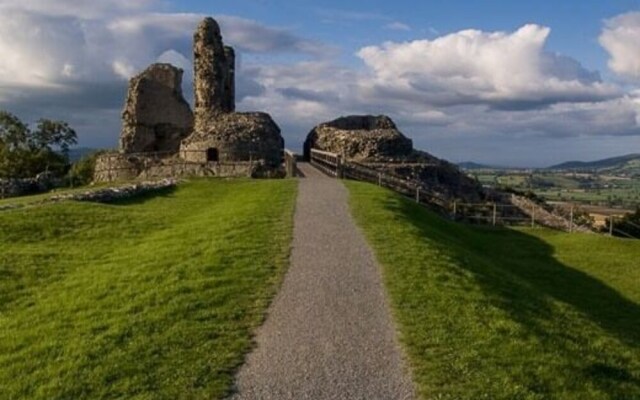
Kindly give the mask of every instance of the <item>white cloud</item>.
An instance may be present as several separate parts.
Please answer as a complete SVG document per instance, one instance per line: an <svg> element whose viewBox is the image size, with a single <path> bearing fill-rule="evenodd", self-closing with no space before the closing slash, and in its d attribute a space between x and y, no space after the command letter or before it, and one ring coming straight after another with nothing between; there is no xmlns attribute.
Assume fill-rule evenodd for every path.
<svg viewBox="0 0 640 400"><path fill-rule="evenodd" d="M467 30L440 37L434 40L419 40L401 43L387 42L380 46L372 46L361 49L357 54L372 71L371 81L362 87L372 96L378 95L402 97L409 100L438 105L474 104L479 103L492 104L498 107L535 107L562 102L598 101L618 96L620 92L614 86L601 82L598 74L587 71L574 60L545 51L544 46L550 32L549 28L536 25L526 25L513 33Z"/></svg>
<svg viewBox="0 0 640 400"><path fill-rule="evenodd" d="M630 12L632 13L623 14L606 21L605 26L599 40L602 46L606 49L610 56L609 65L610 69L621 76L633 79L640 80L640 12Z"/></svg>
<svg viewBox="0 0 640 400"><path fill-rule="evenodd" d="M0 63L0 86L43 86L62 85L79 81L105 81L129 77L169 51L173 52L173 59L190 58L192 34L197 24L204 16L200 14L154 12L160 2L152 0L133 2L126 0L107 1L61 0L51 1L39 0L4 0L0 6ZM230 16L218 16L226 43L236 46L240 52L261 53L300 53L321 56L331 52L331 47L299 37L289 30L266 26L251 20Z"/></svg>
<svg viewBox="0 0 640 400"><path fill-rule="evenodd" d="M385 28L392 30L401 31L410 31L412 30L410 26L404 23L397 21L385 25Z"/></svg>
<svg viewBox="0 0 640 400"><path fill-rule="evenodd" d="M159 4L159 0L91 0L93 1L82 0L3 0L0 7L3 11L19 9L26 12L44 15L62 17L77 17L83 19L101 19L110 14L118 14L143 11Z"/></svg>
<svg viewBox="0 0 640 400"><path fill-rule="evenodd" d="M549 52L544 47L550 32L548 28L530 24L514 32L463 31L428 40L382 44L361 49L357 54L364 62L364 67L342 66L331 60L332 46L299 37L293 31L267 26L247 18L216 16L221 25L225 41L239 49L242 66L237 77L239 110L267 110L282 127L288 143L300 143L312 125L343 115L358 113L389 114L419 147L429 150L436 139L453 149L455 141L462 149L496 139L512 144L523 138L623 136L640 135L640 92L624 94L620 87L602 82L598 74L587 70L574 59ZM28 120L43 116L69 120L81 133L81 140L87 145L115 143L119 129L119 116L126 89L126 79L153 62L168 62L185 69L185 97L191 97L191 41L194 28L203 15L163 13L161 1L7 0L0 1L0 107L7 108ZM391 19L367 13L341 15L354 20L393 23ZM622 37L609 21L607 29ZM297 57L280 57L283 52Z"/></svg>

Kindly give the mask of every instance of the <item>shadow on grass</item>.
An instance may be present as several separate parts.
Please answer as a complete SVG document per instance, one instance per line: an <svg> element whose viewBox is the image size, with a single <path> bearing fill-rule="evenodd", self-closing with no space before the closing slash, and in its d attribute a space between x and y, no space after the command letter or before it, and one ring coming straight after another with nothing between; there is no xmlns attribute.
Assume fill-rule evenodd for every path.
<svg viewBox="0 0 640 400"><path fill-rule="evenodd" d="M177 189L177 186L171 186L162 188L146 191L130 197L109 202L107 204L119 206L140 205L145 203L151 200L159 198L167 198L172 197L174 193Z"/></svg>
<svg viewBox="0 0 640 400"><path fill-rule="evenodd" d="M418 229L421 236L433 240L455 260L456 264L472 273L485 292L495 300L495 304L545 342L550 341L576 357L583 357L575 350L575 343L568 344L573 338L549 331L544 322L554 318L553 311L549 298L567 304L622 342L634 349L640 348L640 306L626 298L603 282L558 261L554 256L554 248L539 238L514 230L499 228L470 227L445 220L428 213L424 208L406 199L386 201L385 207ZM637 373L600 359L600 361L590 363L581 374L600 386L615 382L624 382L634 385L640 385Z"/></svg>

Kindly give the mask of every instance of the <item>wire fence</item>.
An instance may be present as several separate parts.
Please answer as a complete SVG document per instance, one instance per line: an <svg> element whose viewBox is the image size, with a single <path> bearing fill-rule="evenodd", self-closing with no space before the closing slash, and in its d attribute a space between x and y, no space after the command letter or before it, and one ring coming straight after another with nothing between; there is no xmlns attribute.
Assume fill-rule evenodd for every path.
<svg viewBox="0 0 640 400"><path fill-rule="evenodd" d="M632 239L640 239L640 225L633 222L625 219L622 217L617 217L612 215L608 219L606 228L609 235L614 236L622 237ZM620 219L619 223L616 223L616 219Z"/></svg>
<svg viewBox="0 0 640 400"><path fill-rule="evenodd" d="M384 171L379 170L357 162L345 160L341 155L311 148L309 162L315 167L331 177L357 180L372 183L391 189L447 216L456 221L497 226L502 225L546 226L570 232L593 232L593 228L584 223L584 218L577 205L571 205L567 212L522 198L517 199L513 194L511 203L490 202L482 203L474 203L452 200L426 186L422 181L410 179ZM614 216L608 224L610 236L617 232L619 236L637 238L619 227L614 227Z"/></svg>

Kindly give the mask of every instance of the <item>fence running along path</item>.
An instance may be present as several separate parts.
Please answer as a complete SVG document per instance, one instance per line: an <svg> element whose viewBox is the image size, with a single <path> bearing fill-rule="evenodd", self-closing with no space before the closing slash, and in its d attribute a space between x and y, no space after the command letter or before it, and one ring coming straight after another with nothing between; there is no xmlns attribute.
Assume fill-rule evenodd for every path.
<svg viewBox="0 0 640 400"><path fill-rule="evenodd" d="M495 225L529 225L533 227L543 224L545 213L547 220L551 216L559 221L564 221L559 226L566 225L563 229L569 232L592 230L577 224L573 206L569 216L560 215L546 210L540 205L532 204L528 206L520 206L512 204L502 204L495 202L474 204L457 201L452 201L427 187L421 181L408 179L390 173L377 170L361 163L346 160L341 155L316 149L311 149L309 163L327 175L341 179L352 179L376 184L385 187L412 198L418 203L426 206L448 216L452 219L458 221L467 221Z"/></svg>
<svg viewBox="0 0 640 400"><path fill-rule="evenodd" d="M386 172L379 171L357 162L344 160L340 155L315 149L311 149L310 164L319 169L326 174L341 179L345 178L373 183L383 186L410 197L414 198L416 202L438 208L442 211L448 212L450 208L450 203L447 199L425 187L421 182L414 180L410 180L403 177Z"/></svg>
<svg viewBox="0 0 640 400"><path fill-rule="evenodd" d="M291 178L296 177L298 168L297 165L297 155L292 151L288 149L285 149L283 158L284 160L284 165L285 169L286 177Z"/></svg>

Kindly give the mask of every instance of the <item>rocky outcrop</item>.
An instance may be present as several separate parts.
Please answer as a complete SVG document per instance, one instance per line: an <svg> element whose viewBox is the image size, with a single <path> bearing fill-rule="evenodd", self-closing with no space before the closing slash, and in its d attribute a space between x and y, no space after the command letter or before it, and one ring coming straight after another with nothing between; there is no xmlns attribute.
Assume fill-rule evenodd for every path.
<svg viewBox="0 0 640 400"><path fill-rule="evenodd" d="M123 114L123 128L120 139L120 152L125 153L164 152L178 152L180 141L190 133L193 128L193 115L189 105L185 100L182 93L182 81L183 71L168 64L153 64L139 75L131 79Z"/></svg>
<svg viewBox="0 0 640 400"><path fill-rule="evenodd" d="M324 123L317 126L309 133L304 144L305 158L309 158L310 149L314 148L339 154L349 159L357 161L382 161L387 159L410 156L413 148L412 142L399 131L393 121L388 116L372 116L352 116L342 117L330 122Z"/></svg>
<svg viewBox="0 0 640 400"><path fill-rule="evenodd" d="M279 128L267 113L255 113L232 113L216 115L202 122L203 130L195 133L183 141L180 153L180 157L190 162L219 162L264 160L266 164L274 168L281 164L284 142Z"/></svg>
<svg viewBox="0 0 640 400"><path fill-rule="evenodd" d="M235 108L234 89L234 73L235 55L232 48L224 46L218 23L212 18L205 18L199 25L194 35L194 84L196 129L201 131L207 128L203 124L216 114L233 112Z"/></svg>

